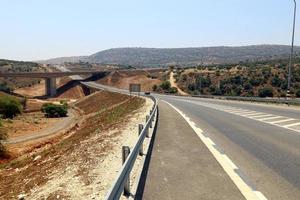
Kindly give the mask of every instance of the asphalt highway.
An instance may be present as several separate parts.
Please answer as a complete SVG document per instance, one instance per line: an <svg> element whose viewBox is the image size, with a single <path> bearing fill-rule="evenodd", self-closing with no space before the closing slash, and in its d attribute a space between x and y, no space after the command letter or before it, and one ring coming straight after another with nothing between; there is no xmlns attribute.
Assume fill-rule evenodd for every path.
<svg viewBox="0 0 300 200"><path fill-rule="evenodd" d="M155 95L156 97L169 103L178 109L202 130L204 135L212 140L215 144L216 148L230 159L238 168L238 175L253 189L260 192L268 199L300 199L300 109L295 107L282 106L220 100L185 97L180 97L161 95ZM192 134L188 132L185 134Z"/></svg>
<svg viewBox="0 0 300 200"><path fill-rule="evenodd" d="M292 107L244 102L198 98L162 95L154 94L162 103L168 103L172 108L178 110L176 115L181 116L182 122L190 124L190 129L182 132L183 142L185 134L187 139L191 134L197 134L202 141L210 151L206 154L212 153L224 170L246 199L257 199L300 200L300 109L296 107ZM117 89L92 82L82 83L96 88L124 93L129 93L125 90ZM248 192L243 188L250 188L258 198L246 198ZM182 174L190 168L182 168ZM214 190L222 190L222 187L217 186ZM163 122L168 124L168 119ZM214 153L216 149L220 153ZM213 183L210 187L214 187ZM205 165L208 163L201 163Z"/></svg>

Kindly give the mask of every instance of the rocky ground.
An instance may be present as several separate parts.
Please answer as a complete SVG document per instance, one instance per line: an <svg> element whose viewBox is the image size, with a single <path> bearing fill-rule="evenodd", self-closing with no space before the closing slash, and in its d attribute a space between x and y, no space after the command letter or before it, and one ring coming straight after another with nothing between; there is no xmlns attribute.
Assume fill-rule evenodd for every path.
<svg viewBox="0 0 300 200"><path fill-rule="evenodd" d="M25 199L100 199L104 196L121 167L121 149L122 145L133 146L137 138L137 124L145 121L145 116L149 111L152 104L151 100L146 100L135 97L121 101L115 106L108 107L104 104L107 109L103 109L95 104L89 104L96 109L92 116L86 105L87 112L90 113L82 123L63 135L60 135L43 142L32 151L25 155L8 163L1 164L0 177L0 199L17 199L18 195L26 195ZM91 102L96 100L86 98ZM85 107L80 107L84 111Z"/></svg>

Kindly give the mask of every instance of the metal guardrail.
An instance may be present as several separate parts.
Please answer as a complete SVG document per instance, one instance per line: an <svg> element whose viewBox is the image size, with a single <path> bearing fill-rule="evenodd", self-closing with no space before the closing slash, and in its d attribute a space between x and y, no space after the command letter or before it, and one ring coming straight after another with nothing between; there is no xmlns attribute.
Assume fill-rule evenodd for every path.
<svg viewBox="0 0 300 200"><path fill-rule="evenodd" d="M123 192L128 195L130 192L130 186L129 182L130 178L130 172L131 172L135 162L138 155L143 155L143 143L145 138L149 136L149 128L153 128L153 123L156 117L156 121L157 123L158 110L157 101L155 97L147 95L141 95L151 99L154 103L150 111L149 115L146 116L146 122L144 125L140 124L138 125L139 133L138 131L139 136L137 141L135 145L131 151L128 147L122 147L123 153L123 163L122 168L112 186L106 195L104 199L107 200L119 200ZM92 88L106 90L114 92L117 92L125 94L129 94L130 93L126 90L119 89L108 86L101 85L94 82L81 82L81 84Z"/></svg>
<svg viewBox="0 0 300 200"><path fill-rule="evenodd" d="M122 168L117 177L115 181L104 199L107 200L115 200L119 199L123 192L131 171L133 167L137 157L141 152L143 145L144 140L148 133L150 127L151 127L154 120L157 116L157 102L155 98L151 96L150 97L154 102L154 104L151 110L150 109L150 114L147 118L146 124L144 125L142 130L140 130L139 137L137 141L137 142L128 156L122 167Z"/></svg>

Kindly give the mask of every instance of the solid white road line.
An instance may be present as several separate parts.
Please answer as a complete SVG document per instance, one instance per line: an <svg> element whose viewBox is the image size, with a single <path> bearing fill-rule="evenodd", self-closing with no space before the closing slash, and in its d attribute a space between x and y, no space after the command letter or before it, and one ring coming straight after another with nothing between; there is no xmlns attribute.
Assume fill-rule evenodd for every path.
<svg viewBox="0 0 300 200"><path fill-rule="evenodd" d="M270 122L268 123L275 124L285 122L291 121L296 119L290 118L289 118L287 119L276 121Z"/></svg>
<svg viewBox="0 0 300 200"><path fill-rule="evenodd" d="M231 113L239 115L244 115L249 114L258 113L255 111L246 111L242 112L231 112Z"/></svg>
<svg viewBox="0 0 300 200"><path fill-rule="evenodd" d="M263 115L266 113L257 112L255 113L243 115L240 115L246 117L256 116Z"/></svg>
<svg viewBox="0 0 300 200"><path fill-rule="evenodd" d="M225 109L227 108L223 109L224 111L229 112L240 112L245 110L235 109Z"/></svg>
<svg viewBox="0 0 300 200"><path fill-rule="evenodd" d="M282 118L284 117L279 116L273 116L275 117L271 117L260 119L258 119L262 121L275 119Z"/></svg>
<svg viewBox="0 0 300 200"><path fill-rule="evenodd" d="M290 127L300 125L300 122L295 123L282 126L284 127Z"/></svg>
<svg viewBox="0 0 300 200"><path fill-rule="evenodd" d="M257 117L252 117L256 119L262 118L274 116L275 115L269 114L264 114L266 115L261 115Z"/></svg>
<svg viewBox="0 0 300 200"><path fill-rule="evenodd" d="M196 124L189 119L183 112L168 102L163 100L162 101L168 104L182 116L198 136L201 140L206 146L228 175L246 199L247 200L267 200L267 198L259 191L257 191L253 189L244 181L236 171L238 168L230 159L226 154L222 154L216 149L214 144L212 140L209 138L203 135L203 131L199 128L194 125Z"/></svg>

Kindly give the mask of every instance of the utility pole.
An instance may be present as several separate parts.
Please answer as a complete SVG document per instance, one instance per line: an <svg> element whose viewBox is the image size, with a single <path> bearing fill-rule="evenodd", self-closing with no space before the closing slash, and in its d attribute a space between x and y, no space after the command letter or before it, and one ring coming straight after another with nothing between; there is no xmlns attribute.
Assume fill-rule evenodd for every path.
<svg viewBox="0 0 300 200"><path fill-rule="evenodd" d="M291 96L290 95L291 81L292 63L293 65L292 61L294 52L294 41L295 29L296 13L296 6L297 8L296 0L292 0L294 1L294 13L293 24L292 41L291 50L290 59L288 71L288 80L287 93L287 97Z"/></svg>

